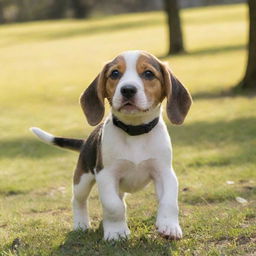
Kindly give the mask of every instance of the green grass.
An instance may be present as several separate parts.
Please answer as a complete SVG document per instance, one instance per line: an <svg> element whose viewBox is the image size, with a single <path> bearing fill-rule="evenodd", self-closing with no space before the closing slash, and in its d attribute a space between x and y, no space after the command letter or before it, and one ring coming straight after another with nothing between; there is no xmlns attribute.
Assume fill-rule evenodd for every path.
<svg viewBox="0 0 256 256"><path fill-rule="evenodd" d="M76 163L78 154L53 148L38 141L28 131L29 126L38 126L58 135L78 137L86 137L93 128L86 123L78 102L79 95L100 70L104 62L113 57L121 51L129 49L143 49L151 52L157 56L164 56L167 49L166 38L166 30L163 13L157 12L125 15L82 21L66 20L7 25L0 27L0 105L0 255L175 255L256 255L256 184L256 124L255 97L243 96L235 96L226 92L239 81L243 74L246 60L245 50L247 25L245 5L235 5L184 10L182 16L188 54L162 59L169 62L176 75L187 85L194 98L194 104L184 125L179 127L168 125L174 147L174 165L180 184L179 200L181 213L180 218L185 237L179 242L166 241L158 236L154 227L156 211L156 202L152 185L134 195L127 196L129 222L132 233L131 240L115 243L107 243L102 240L101 209L95 187L90 200L90 208L93 230L86 232L72 232L72 218L70 205L72 172ZM248 199L248 204L242 205L234 200L238 196ZM234 185L227 185L228 180L234 181Z"/></svg>

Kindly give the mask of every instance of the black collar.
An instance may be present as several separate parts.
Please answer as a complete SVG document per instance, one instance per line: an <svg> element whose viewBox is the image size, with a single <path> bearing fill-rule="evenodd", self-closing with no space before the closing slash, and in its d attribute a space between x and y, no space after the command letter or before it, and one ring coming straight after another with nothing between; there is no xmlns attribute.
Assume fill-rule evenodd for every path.
<svg viewBox="0 0 256 256"><path fill-rule="evenodd" d="M136 125L137 126L129 125L128 125L119 120L118 118L113 115L112 116L113 124L121 129L131 136L135 136L150 132L157 124L159 120L159 117L158 117L154 119L150 122L146 124Z"/></svg>

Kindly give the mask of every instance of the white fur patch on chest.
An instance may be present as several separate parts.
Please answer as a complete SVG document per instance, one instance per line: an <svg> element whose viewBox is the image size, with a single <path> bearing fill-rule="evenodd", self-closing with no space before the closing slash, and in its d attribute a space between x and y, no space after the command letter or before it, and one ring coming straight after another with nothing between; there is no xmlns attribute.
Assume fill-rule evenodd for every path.
<svg viewBox="0 0 256 256"><path fill-rule="evenodd" d="M104 167L110 166L117 160L126 160L130 161L136 165L146 160L153 159L170 158L170 141L168 133L165 125L161 119L155 128L148 133L142 135L136 136L130 136L123 131L119 128L113 125L112 120L109 120L106 124L103 129L102 140L102 154Z"/></svg>
<svg viewBox="0 0 256 256"><path fill-rule="evenodd" d="M169 136L162 119L157 126L149 133L138 136L128 136L124 131L119 128L114 126L111 121L106 123L103 130L102 143L102 156L104 169L108 170L111 175L115 175L120 182L120 189L124 192L134 192L142 188L149 183L153 174L155 171L155 162L162 161L166 162L171 161L171 152Z"/></svg>
<svg viewBox="0 0 256 256"><path fill-rule="evenodd" d="M155 161L150 159L144 161L139 164L135 164L130 161L124 160L119 161L118 166L121 169L118 169L116 174L118 177L120 181L120 190L123 192L133 193L141 189L147 185L150 182L151 178L151 174L154 168L153 161Z"/></svg>

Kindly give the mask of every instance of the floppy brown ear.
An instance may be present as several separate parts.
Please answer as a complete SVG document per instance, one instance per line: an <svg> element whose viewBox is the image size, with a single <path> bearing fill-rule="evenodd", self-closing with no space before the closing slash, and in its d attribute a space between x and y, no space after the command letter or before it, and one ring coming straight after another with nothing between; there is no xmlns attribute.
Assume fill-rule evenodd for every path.
<svg viewBox="0 0 256 256"><path fill-rule="evenodd" d="M83 111L89 124L93 126L97 125L103 119L105 110L104 103L104 94L103 89L104 83L103 79L102 74L99 74L83 93L80 98L80 103Z"/></svg>
<svg viewBox="0 0 256 256"><path fill-rule="evenodd" d="M166 91L167 102L166 107L167 115L170 121L174 124L178 124L178 125L183 123L192 103L192 99L190 94L183 84L179 81L171 71L166 65L163 65L164 80Z"/></svg>

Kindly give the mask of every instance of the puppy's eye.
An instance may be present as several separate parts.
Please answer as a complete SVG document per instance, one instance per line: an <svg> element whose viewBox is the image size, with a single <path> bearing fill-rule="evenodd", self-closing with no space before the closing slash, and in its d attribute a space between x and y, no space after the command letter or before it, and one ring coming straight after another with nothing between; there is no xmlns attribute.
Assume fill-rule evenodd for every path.
<svg viewBox="0 0 256 256"><path fill-rule="evenodd" d="M121 73L117 70L113 70L110 75L110 78L114 80L115 80L121 77Z"/></svg>
<svg viewBox="0 0 256 256"><path fill-rule="evenodd" d="M149 70L145 70L147 71L144 71L142 75L144 79L151 80L155 78L155 74L151 71Z"/></svg>

